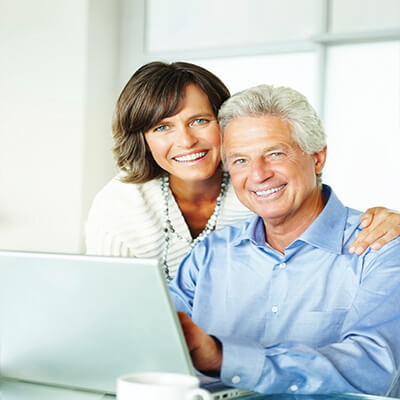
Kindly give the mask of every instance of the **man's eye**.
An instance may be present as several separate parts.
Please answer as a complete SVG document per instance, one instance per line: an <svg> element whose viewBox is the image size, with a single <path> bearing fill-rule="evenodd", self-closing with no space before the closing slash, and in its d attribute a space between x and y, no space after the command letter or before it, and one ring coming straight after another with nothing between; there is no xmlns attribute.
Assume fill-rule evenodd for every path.
<svg viewBox="0 0 400 400"><path fill-rule="evenodd" d="M245 163L245 160L243 159L235 159L237 160L233 160L232 164L235 165L241 165Z"/></svg>
<svg viewBox="0 0 400 400"><path fill-rule="evenodd" d="M168 125L162 125L160 126L159 126L155 128L154 127L154 132L163 132L167 130L168 129Z"/></svg>
<svg viewBox="0 0 400 400"><path fill-rule="evenodd" d="M282 158L285 154L282 152L274 152L269 155L272 158Z"/></svg>

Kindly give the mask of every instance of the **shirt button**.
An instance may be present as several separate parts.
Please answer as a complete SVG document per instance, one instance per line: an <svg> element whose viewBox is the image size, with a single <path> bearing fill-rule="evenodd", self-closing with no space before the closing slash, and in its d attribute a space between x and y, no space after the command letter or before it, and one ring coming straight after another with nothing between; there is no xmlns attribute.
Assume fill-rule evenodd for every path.
<svg viewBox="0 0 400 400"><path fill-rule="evenodd" d="M236 384L240 383L241 379L239 376L234 376L232 379L232 383L235 384Z"/></svg>
<svg viewBox="0 0 400 400"><path fill-rule="evenodd" d="M298 390L298 386L296 385L291 385L290 388L291 391L294 392Z"/></svg>
<svg viewBox="0 0 400 400"><path fill-rule="evenodd" d="M278 311L278 307L277 306L273 306L271 309L271 310L273 313L277 313Z"/></svg>
<svg viewBox="0 0 400 400"><path fill-rule="evenodd" d="M286 268L286 263L282 263L278 266L282 269Z"/></svg>

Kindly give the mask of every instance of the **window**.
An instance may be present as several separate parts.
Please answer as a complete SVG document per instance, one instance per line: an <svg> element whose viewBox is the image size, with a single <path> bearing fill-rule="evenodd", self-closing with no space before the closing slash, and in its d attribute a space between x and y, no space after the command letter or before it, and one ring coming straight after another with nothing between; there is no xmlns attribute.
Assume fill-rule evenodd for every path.
<svg viewBox="0 0 400 400"><path fill-rule="evenodd" d="M325 124L328 135L328 160L325 172L325 181L331 183L343 202L361 210L374 205L383 205L398 209L400 202L400 191L399 178L400 166L398 158L400 146L400 41L335 46L328 49L326 100L325 107Z"/></svg>
<svg viewBox="0 0 400 400"><path fill-rule="evenodd" d="M305 52L304 53L282 54L230 58L226 58L203 60L195 60L196 63L210 70L223 80L228 87L232 94L243 89L263 83L272 84L276 86L289 86L299 91L307 96L311 103L315 106L317 102L316 85L316 57L314 52Z"/></svg>

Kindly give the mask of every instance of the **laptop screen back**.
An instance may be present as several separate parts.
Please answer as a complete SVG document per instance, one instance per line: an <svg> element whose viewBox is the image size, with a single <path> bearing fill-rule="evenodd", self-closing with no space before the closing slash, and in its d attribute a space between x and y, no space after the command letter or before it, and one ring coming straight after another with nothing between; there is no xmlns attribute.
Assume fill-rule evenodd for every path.
<svg viewBox="0 0 400 400"><path fill-rule="evenodd" d="M191 363L163 275L156 260L144 259L15 252L0 252L0 375L31 381L110 393L115 393L116 378L122 374L140 371L158 371L184 373L193 373Z"/></svg>

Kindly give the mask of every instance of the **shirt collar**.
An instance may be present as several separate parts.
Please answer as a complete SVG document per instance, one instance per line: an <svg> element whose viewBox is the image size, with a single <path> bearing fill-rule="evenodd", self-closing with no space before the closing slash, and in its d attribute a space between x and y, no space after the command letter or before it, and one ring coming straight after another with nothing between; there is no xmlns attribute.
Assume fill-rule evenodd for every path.
<svg viewBox="0 0 400 400"><path fill-rule="evenodd" d="M328 185L322 185L322 190L323 196L327 199L327 203L322 211L305 232L287 248L296 246L300 240L315 247L321 248L337 254L341 254L342 250L344 232L347 216L347 210L332 190ZM249 219L245 225L243 230L241 236L232 242L233 245L237 245L244 240L249 240L258 246L265 247L265 237L264 224L262 218L258 216L254 216Z"/></svg>
<svg viewBox="0 0 400 400"><path fill-rule="evenodd" d="M347 208L343 205L329 185L322 185L322 194L327 199L327 203L322 211L305 232L291 245L289 247L293 245L298 241L303 241L313 246L327 250L340 255L342 252L344 233L348 212Z"/></svg>
<svg viewBox="0 0 400 400"><path fill-rule="evenodd" d="M238 236L231 242L233 246L239 245L243 241L249 240L258 246L265 247L265 237L264 224L262 218L257 215L254 216L245 221L243 228Z"/></svg>

